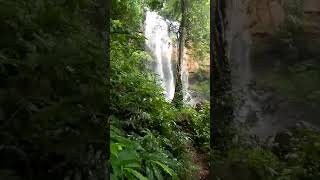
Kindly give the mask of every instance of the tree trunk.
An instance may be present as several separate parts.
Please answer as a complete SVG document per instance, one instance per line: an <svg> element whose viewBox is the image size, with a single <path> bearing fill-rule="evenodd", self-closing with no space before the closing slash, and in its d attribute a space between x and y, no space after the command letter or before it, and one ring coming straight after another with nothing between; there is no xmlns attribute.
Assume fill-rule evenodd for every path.
<svg viewBox="0 0 320 180"><path fill-rule="evenodd" d="M174 97L172 103L178 108L180 108L183 104L183 98L182 85L181 70L181 66L183 61L185 36L185 32L186 12L186 0L182 0L180 1L181 9L181 20L179 30L179 36L178 55L178 59L176 67L176 80Z"/></svg>
<svg viewBox="0 0 320 180"><path fill-rule="evenodd" d="M210 87L210 114L211 118L210 131L210 145L211 153L219 152L223 153L227 152L228 149L233 137L233 133L231 125L233 118L233 103L232 94L230 65L225 53L224 26L224 5L222 0L211 0L210 9L210 76L211 80ZM210 179L216 179L216 170L213 165L213 160L211 160L210 165ZM211 156L212 159L212 153Z"/></svg>
<svg viewBox="0 0 320 180"><path fill-rule="evenodd" d="M111 1L101 0L97 0L96 3L96 11L95 18L97 33L99 39L101 44L103 44L103 48L104 52L103 62L105 62L104 66L105 70L106 86L110 86L109 82L110 76L109 77L110 67L110 51L109 53L110 45L110 23L111 5ZM97 179L105 180L109 180L110 176L110 166L111 168L110 159L110 152L109 148L110 144L109 140L110 138L110 126L109 121L105 122L104 122L100 125L103 127L105 133L104 134L107 140L105 144L103 144L103 147L99 147L102 149L102 153L106 155L102 157L105 160L101 160L99 164L97 164L96 168L99 173L97 177ZM107 97L108 98L103 101L106 101L105 108L108 109L109 105L110 91L108 90L105 92Z"/></svg>
<svg viewBox="0 0 320 180"><path fill-rule="evenodd" d="M210 150L217 150L221 152L226 152L231 142L233 135L231 124L233 117L233 101L232 94L230 65L225 53L224 26L224 5L222 0L211 0L210 9L211 7L210 28L210 39L210 75L211 79L210 88L211 111L210 109L211 120L210 129L211 133L210 144ZM209 174L211 179L215 179L214 175L213 173ZM213 171L212 168L210 172L214 172Z"/></svg>

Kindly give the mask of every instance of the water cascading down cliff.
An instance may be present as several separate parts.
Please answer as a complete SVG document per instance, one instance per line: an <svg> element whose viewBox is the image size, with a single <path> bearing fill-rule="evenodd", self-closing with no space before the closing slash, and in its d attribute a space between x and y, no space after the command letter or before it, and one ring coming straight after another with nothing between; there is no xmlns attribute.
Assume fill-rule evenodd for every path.
<svg viewBox="0 0 320 180"><path fill-rule="evenodd" d="M248 6L249 1L228 0L226 3L226 18L228 22L226 29L225 35L227 43L227 57L229 58L231 65L232 82L232 86L234 97L237 97L234 111L235 123L243 123L247 122L250 116L254 115L257 120L256 124L250 129L250 133L261 135L268 134L263 131L267 129L267 120L262 120L260 104L255 101L251 93L249 86L253 79L252 67L251 62L250 56L251 52L252 41L250 32L248 28L248 24L249 18L246 10Z"/></svg>
<svg viewBox="0 0 320 180"><path fill-rule="evenodd" d="M296 67L302 67L305 62L314 68L318 66L313 59L315 60L319 51L315 48L320 42L319 36L320 32L319 16L320 10L320 0L304 0L298 5L294 5L291 0L278 1L272 0L226 0L226 21L225 34L227 55L231 64L232 82L235 104L234 114L235 122L238 128L244 127L244 132L250 135L255 135L264 138L275 135L280 130L292 127L299 127L303 126L315 128L320 126L318 109L320 105L311 102L314 98L305 99L313 92L318 92L319 86L315 85L318 78L306 77L308 70L300 70L289 73ZM283 34L291 34L291 28L287 29L288 25L292 25L291 21L293 17L301 32L291 37L299 43L290 43L286 45L282 42ZM287 8L288 6L298 8L293 12ZM296 10L303 14L296 15ZM302 76L298 75L300 71Z"/></svg>
<svg viewBox="0 0 320 180"><path fill-rule="evenodd" d="M171 101L174 96L175 88L174 69L172 64L173 54L173 48L177 47L173 42L169 35L172 33L176 33L179 27L179 23L170 21L165 19L156 13L158 12L147 11L144 26L144 32L146 39L146 47L153 59L152 68L154 72L157 76L160 83L164 90L165 97L167 101ZM188 72L187 67L186 58L182 58L184 59L182 65L181 74L183 90L184 100L187 101L191 99L188 90ZM168 26L171 25L171 28Z"/></svg>

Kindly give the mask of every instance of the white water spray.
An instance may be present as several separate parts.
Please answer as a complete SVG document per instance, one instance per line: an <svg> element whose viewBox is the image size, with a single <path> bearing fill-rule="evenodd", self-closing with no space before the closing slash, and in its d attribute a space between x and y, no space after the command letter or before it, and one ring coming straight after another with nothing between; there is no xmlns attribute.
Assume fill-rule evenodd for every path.
<svg viewBox="0 0 320 180"><path fill-rule="evenodd" d="M165 91L165 96L168 101L170 101L173 99L175 87L171 60L172 58L172 42L169 36L169 28L168 23L165 19L160 16L155 12L147 11L146 13L145 26L146 46L150 51L153 57L154 62L153 67L155 73L159 76L159 80L161 84Z"/></svg>
<svg viewBox="0 0 320 180"><path fill-rule="evenodd" d="M160 16L155 12L149 11L146 12L145 27L146 45L150 52L153 57L153 68L154 72L158 75L160 84L164 89L165 96L168 101L172 100L174 96L175 87L175 83L173 70L172 63L172 56L173 48L175 47L170 37L170 33L174 33L176 34L179 28L179 23L170 21ZM188 91L189 82L188 81L188 75L187 56L184 48L183 55L184 55L183 60L181 67L181 71L183 98L185 103L191 102L191 96Z"/></svg>

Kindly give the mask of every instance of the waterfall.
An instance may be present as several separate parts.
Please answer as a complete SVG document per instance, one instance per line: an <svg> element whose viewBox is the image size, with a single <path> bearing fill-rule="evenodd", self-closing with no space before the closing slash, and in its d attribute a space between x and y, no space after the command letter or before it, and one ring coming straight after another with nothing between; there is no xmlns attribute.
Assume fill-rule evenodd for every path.
<svg viewBox="0 0 320 180"><path fill-rule="evenodd" d="M232 82L234 97L239 97L235 108L234 115L237 121L243 123L252 117L254 117L261 125L261 110L259 104L254 100L252 95L249 86L253 79L253 75L251 67L250 51L251 43L251 37L248 26L248 17L246 9L248 5L248 1L229 0L227 3L227 13L228 25L226 33L227 43L228 41L227 54L231 64L232 70Z"/></svg>
<svg viewBox="0 0 320 180"><path fill-rule="evenodd" d="M228 41L227 54L229 59L232 66L232 87L236 97L240 97L244 99L238 102L243 102L237 105L235 112L235 117L241 122L245 121L249 112L251 108L250 98L248 90L248 85L252 78L250 60L249 53L250 55L250 35L248 30L246 27L246 22L248 18L246 16L245 6L245 2L240 2L237 0L229 0L228 2L227 13L228 25L226 33L227 43Z"/></svg>
<svg viewBox="0 0 320 180"><path fill-rule="evenodd" d="M158 81L159 81L164 90L165 97L169 102L173 99L175 88L175 82L173 69L172 65L173 53L173 48L177 48L177 44L174 44L170 36L172 34L176 34L179 28L179 23L167 20L162 17L155 12L147 10L146 15L145 23L145 27L146 45L153 58L153 70L158 77ZM189 83L188 74L187 57L186 52L184 49L183 57L183 61L181 65L181 71L183 98L185 103L191 102L191 97L188 91Z"/></svg>
<svg viewBox="0 0 320 180"><path fill-rule="evenodd" d="M249 20L250 20L247 9L250 1L246 0L242 1L236 0L227 0L227 15L228 25L226 29L227 51L227 55L230 60L232 71L232 86L234 97L237 97L234 111L235 123L246 123L253 121L254 123L247 132L263 137L272 129L270 122L270 118L267 116L262 114L262 109L261 104L253 97L256 97L256 93L250 86L254 81L254 75L251 62L254 61L250 58L252 43L252 39L249 26Z"/></svg>
<svg viewBox="0 0 320 180"><path fill-rule="evenodd" d="M167 21L155 12L148 11L146 12L145 27L146 45L150 52L153 57L154 62L153 63L153 68L154 72L158 75L159 81L164 89L165 96L168 101L170 101L173 99L175 88L173 71L172 64L172 51L173 45L169 35L169 26Z"/></svg>

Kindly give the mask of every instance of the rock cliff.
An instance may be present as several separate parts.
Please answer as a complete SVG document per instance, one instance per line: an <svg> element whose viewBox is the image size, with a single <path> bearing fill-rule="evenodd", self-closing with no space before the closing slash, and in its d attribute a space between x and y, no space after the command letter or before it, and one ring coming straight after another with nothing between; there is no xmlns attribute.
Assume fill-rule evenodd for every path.
<svg viewBox="0 0 320 180"><path fill-rule="evenodd" d="M292 1L288 0L226 0L227 8L226 13L227 17L225 37L227 42L227 48L228 56L232 65L233 84L234 94L238 97L235 116L237 120L241 124L253 124L250 128L252 133L262 136L272 135L276 130L290 126L300 121L306 121L318 126L320 125L318 118L320 115L316 109L320 107L319 96L312 96L313 98L306 100L309 95L319 92L320 86L315 84L320 84L320 70L319 66L320 58L320 1L316 0L296 0ZM287 4L295 2L297 4ZM299 27L294 30L295 26Z"/></svg>

